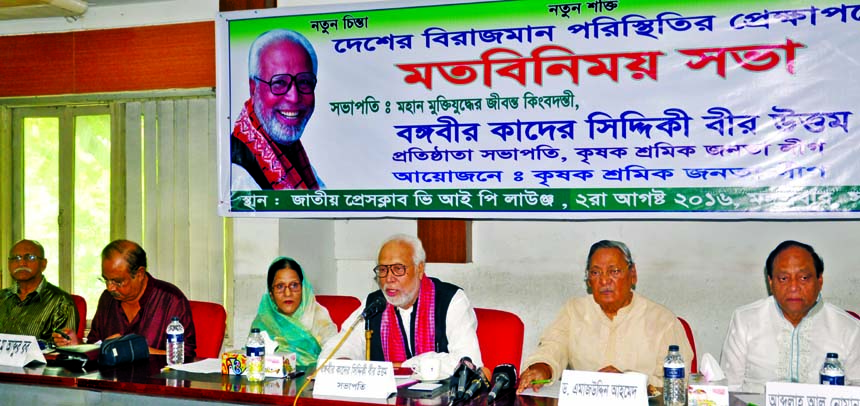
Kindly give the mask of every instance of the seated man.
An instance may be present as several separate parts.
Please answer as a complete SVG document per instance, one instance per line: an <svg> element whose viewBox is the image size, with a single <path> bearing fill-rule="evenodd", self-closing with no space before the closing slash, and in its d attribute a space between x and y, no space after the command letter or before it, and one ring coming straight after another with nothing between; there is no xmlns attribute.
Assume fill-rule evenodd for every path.
<svg viewBox="0 0 860 406"><path fill-rule="evenodd" d="M665 307L633 292L637 279L636 268L629 250L625 244L615 241L604 240L591 245L586 264L586 284L592 295L570 299L550 326L543 332L536 351L523 362L528 366L521 375L518 392L528 388L538 390L543 384L532 384L533 381L558 380L565 369L607 372L637 371L648 376L648 385L662 388L663 362L670 344L677 344L689 372L693 354L684 330L676 316Z"/></svg>
<svg viewBox="0 0 860 406"><path fill-rule="evenodd" d="M106 290L101 295L88 337L88 344L133 333L138 334L146 338L151 354L165 354L166 344L166 327L174 316L178 317L184 328L184 355L186 360L194 360L196 346L195 329L188 300L176 286L155 278L148 273L145 250L136 243L126 240L115 240L107 245L102 252L102 279L106 285ZM78 344L78 340L72 335L72 340L67 340L55 333L54 339L58 346Z"/></svg>
<svg viewBox="0 0 860 406"><path fill-rule="evenodd" d="M823 285L823 261L810 245L790 240L779 244L766 259L765 267L771 296L736 309L732 317L722 351L721 362L730 390L762 393L766 382L779 381L819 384L819 371L828 352L836 352L845 369L846 378L860 384L860 322L842 309L824 301L820 293Z"/></svg>
<svg viewBox="0 0 860 406"><path fill-rule="evenodd" d="M412 367L421 357L436 357L441 359L441 371L447 375L452 374L460 359L465 356L470 357L476 366L483 366L477 336L477 320L474 310L464 292L459 287L425 275L425 253L421 241L415 237L404 235L395 235L387 240L379 251L377 265L374 269L375 279L380 289L369 294L365 303L371 303L382 296L386 302L385 308L368 319L372 333L370 349L370 359L376 361L391 361L395 367ZM362 360L366 357L365 335L357 331L351 334L333 357ZM318 360L318 366L328 357L347 329L328 340L324 345ZM363 311L363 305L347 319L343 326L350 326Z"/></svg>
<svg viewBox="0 0 860 406"><path fill-rule="evenodd" d="M10 287L0 291L0 333L24 335L30 335L43 340L51 340L54 329L66 329L74 333L77 329L79 317L73 301L70 295L47 281L43 274L47 261L44 255L44 249L38 242L30 240L21 240L14 245L10 251L8 259L9 272L15 283Z"/></svg>

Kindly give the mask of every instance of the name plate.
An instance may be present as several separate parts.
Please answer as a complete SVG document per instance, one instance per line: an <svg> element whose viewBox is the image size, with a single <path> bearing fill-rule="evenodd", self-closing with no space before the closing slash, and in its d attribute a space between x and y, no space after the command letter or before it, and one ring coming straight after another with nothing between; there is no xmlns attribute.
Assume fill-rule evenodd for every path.
<svg viewBox="0 0 860 406"><path fill-rule="evenodd" d="M839 386L808 384L777 382L768 382L766 385L766 405L805 406L849 406L860 405L860 387L854 386Z"/></svg>
<svg viewBox="0 0 860 406"><path fill-rule="evenodd" d="M37 361L44 364L46 361L34 336L4 334L0 334L0 365L16 367L22 367L33 361Z"/></svg>
<svg viewBox="0 0 860 406"><path fill-rule="evenodd" d="M558 406L591 405L624 406L643 406L648 404L647 389L647 376L640 373L627 373L623 374L565 370L562 375L559 393Z"/></svg>
<svg viewBox="0 0 860 406"><path fill-rule="evenodd" d="M313 391L313 396L332 396L350 398L385 399L397 391L393 370L392 362L347 360L331 360L318 371Z"/></svg>

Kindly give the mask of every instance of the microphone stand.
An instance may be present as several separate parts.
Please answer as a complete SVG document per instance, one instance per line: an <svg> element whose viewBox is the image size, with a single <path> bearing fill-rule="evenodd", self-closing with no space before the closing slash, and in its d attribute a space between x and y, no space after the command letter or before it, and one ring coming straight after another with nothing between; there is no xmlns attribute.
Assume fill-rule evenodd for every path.
<svg viewBox="0 0 860 406"><path fill-rule="evenodd" d="M365 318L365 348L366 356L365 360L369 361L371 356L371 339L374 331L370 327L370 320Z"/></svg>

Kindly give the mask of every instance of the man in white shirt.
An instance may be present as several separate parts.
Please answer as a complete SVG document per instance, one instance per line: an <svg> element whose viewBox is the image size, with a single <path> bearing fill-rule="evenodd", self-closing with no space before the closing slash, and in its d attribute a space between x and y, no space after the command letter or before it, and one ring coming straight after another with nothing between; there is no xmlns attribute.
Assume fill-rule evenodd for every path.
<svg viewBox="0 0 860 406"><path fill-rule="evenodd" d="M370 360L392 362L395 367L409 367L417 365L418 360L425 357L440 358L442 372L447 375L452 374L463 356L467 356L479 367L483 365L477 338L477 319L473 308L462 289L456 286L425 275L425 253L421 241L416 237L400 234L388 238L379 251L377 265L373 270L380 289L369 294L365 303L372 303L378 298L385 298L385 308L369 317L367 322L373 332L370 342ZM357 359L366 359L366 337L360 332L353 332L332 358ZM344 331L325 342L318 360L320 366L348 330ZM363 312L363 305L347 319L344 325L351 325Z"/></svg>
<svg viewBox="0 0 860 406"><path fill-rule="evenodd" d="M669 309L633 292L639 277L629 248L621 241L601 240L590 247L585 269L585 281L592 295L570 299L559 312L555 320L544 330L537 348L524 362L525 368L520 377L518 388L520 392L528 388L538 390L548 381L558 381L565 369L618 373L632 371L647 374L649 386L662 387L663 360L670 345L678 345L688 372L692 363L693 353L683 327L675 315Z"/></svg>
<svg viewBox="0 0 860 406"><path fill-rule="evenodd" d="M766 382L779 381L819 384L819 371L828 352L837 352L846 372L846 382L860 383L860 322L842 309L824 302L820 293L823 285L823 261L810 245L790 240L780 243L768 256L765 265L771 296L741 307L734 312L722 350L721 365L727 377L729 390L762 393Z"/></svg>

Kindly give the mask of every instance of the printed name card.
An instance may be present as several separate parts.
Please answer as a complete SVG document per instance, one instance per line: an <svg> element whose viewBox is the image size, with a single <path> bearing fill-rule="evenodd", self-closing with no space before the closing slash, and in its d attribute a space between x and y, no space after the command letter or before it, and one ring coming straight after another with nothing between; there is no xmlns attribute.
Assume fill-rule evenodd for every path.
<svg viewBox="0 0 860 406"><path fill-rule="evenodd" d="M46 361L34 336L17 335L7 334L0 334L0 365L16 367L22 367L33 361L38 361L44 364Z"/></svg>
<svg viewBox="0 0 860 406"><path fill-rule="evenodd" d="M648 405L647 388L647 376L640 373L627 373L621 374L565 370L562 375L558 401L558 406L589 405L623 406Z"/></svg>
<svg viewBox="0 0 860 406"><path fill-rule="evenodd" d="M839 386L808 384L777 382L768 382L766 385L766 405L805 406L849 406L860 405L860 387L856 386Z"/></svg>
<svg viewBox="0 0 860 406"><path fill-rule="evenodd" d="M339 397L385 399L397 391L393 370L392 362L345 360L331 360L322 367L317 374L313 392L314 397L321 396L335 396Z"/></svg>

